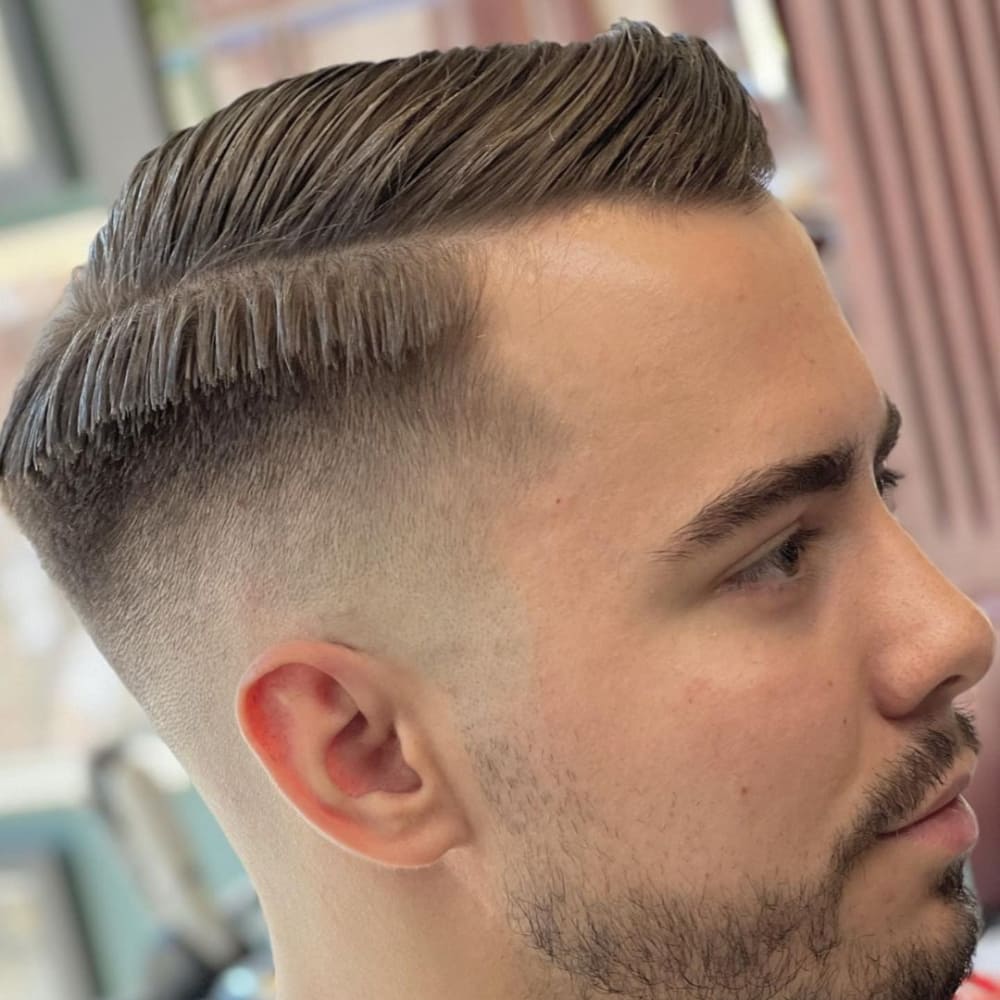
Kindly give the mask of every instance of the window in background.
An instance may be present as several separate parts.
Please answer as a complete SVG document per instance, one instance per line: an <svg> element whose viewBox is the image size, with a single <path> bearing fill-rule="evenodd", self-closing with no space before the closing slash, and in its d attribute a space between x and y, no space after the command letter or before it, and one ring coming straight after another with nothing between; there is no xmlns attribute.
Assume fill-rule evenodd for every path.
<svg viewBox="0 0 1000 1000"><path fill-rule="evenodd" d="M10 45L2 10L0 10L0 169L9 170L24 165L35 152L29 130L26 111L19 90L11 58Z"/></svg>
<svg viewBox="0 0 1000 1000"><path fill-rule="evenodd" d="M72 200L76 170L59 108L47 72L36 26L27 4L18 0L6 0L0 7L0 224L29 217L43 211L61 207L68 194Z"/></svg>
<svg viewBox="0 0 1000 1000"><path fill-rule="evenodd" d="M377 61L439 46L431 11L446 6L445 0L368 0L364 2L296 2L292 0L140 0L140 9L162 99L171 129L185 128L244 93L279 79L334 64L358 61Z"/></svg>

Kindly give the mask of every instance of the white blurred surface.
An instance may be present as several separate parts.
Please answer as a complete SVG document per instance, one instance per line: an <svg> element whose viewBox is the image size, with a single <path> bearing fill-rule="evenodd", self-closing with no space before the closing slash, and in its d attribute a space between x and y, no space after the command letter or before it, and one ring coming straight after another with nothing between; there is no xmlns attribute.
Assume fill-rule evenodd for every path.
<svg viewBox="0 0 1000 1000"><path fill-rule="evenodd" d="M979 972L995 975L1000 975L1000 925L994 925L984 936L977 949L974 961L974 969Z"/></svg>

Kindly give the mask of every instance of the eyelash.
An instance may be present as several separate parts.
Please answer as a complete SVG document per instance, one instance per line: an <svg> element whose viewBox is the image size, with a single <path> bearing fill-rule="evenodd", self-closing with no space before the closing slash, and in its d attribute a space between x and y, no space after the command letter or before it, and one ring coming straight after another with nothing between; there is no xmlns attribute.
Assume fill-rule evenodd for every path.
<svg viewBox="0 0 1000 1000"><path fill-rule="evenodd" d="M790 581L798 579L802 560L815 538L822 534L822 529L801 529L784 540L760 560L731 578L724 586L723 590L745 590L764 589L768 586L760 582L772 568ZM905 477L904 473L888 468L883 468L875 475L880 495L888 498ZM784 585L778 584L777 590Z"/></svg>

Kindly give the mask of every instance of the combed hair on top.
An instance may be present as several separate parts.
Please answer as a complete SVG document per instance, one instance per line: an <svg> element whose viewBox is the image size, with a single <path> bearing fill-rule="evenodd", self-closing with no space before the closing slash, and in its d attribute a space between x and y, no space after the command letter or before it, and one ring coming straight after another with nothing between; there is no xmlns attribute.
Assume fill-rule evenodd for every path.
<svg viewBox="0 0 1000 1000"><path fill-rule="evenodd" d="M177 680L194 634L216 628L233 609L230 578L254 592L257 607L306 599L361 617L368 599L393 600L367 617L388 643L395 634L440 653L441 629L485 628L486 607L473 604L487 578L476 527L565 453L574 436L545 402L492 362L483 292L487 261L483 237L596 200L643 208L759 205L775 169L760 115L736 77L704 41L622 18L591 40L464 47L326 68L255 89L151 151L138 162L44 330L15 394L0 437L3 500L132 691L160 723L198 717L207 679ZM278 564L285 558L318 567L324 587L308 586Z"/></svg>

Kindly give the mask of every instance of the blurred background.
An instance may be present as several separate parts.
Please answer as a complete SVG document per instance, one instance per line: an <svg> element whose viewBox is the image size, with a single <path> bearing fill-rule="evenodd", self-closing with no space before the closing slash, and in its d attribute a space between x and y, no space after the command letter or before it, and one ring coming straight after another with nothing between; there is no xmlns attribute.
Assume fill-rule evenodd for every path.
<svg viewBox="0 0 1000 1000"><path fill-rule="evenodd" d="M779 167L772 188L809 227L839 299L880 380L905 415L896 462L908 476L899 493L898 516L934 561L1000 625L1000 0L312 0L0 0L0 413L4 413L33 342L133 164L147 150L251 88L332 63L375 61L423 50L540 38L564 42L589 39L622 16L705 37L741 77L764 113ZM32 1000L273 997L265 930L240 864L180 767L42 573L30 547L0 515L0 997ZM980 817L981 838L966 872L992 919L1000 902L1000 683L996 669L962 703L974 712L984 748L969 798ZM987 931L976 967L1000 972L998 937Z"/></svg>

